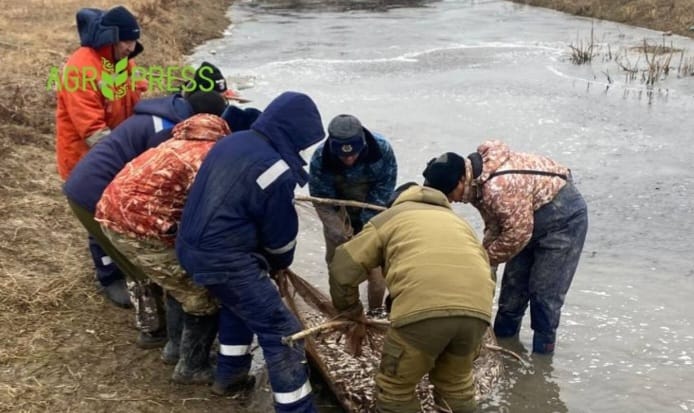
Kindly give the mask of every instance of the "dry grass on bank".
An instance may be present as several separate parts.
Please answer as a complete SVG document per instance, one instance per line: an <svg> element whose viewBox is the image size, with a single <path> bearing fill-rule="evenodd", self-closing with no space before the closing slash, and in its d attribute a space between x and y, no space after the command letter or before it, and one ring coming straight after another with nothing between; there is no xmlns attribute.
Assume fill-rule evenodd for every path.
<svg viewBox="0 0 694 413"><path fill-rule="evenodd" d="M572 14L599 19L615 21L632 25L645 27L666 32L669 31L683 36L694 37L694 32L688 29L694 25L694 1L690 0L510 0L517 3L549 8Z"/></svg>
<svg viewBox="0 0 694 413"><path fill-rule="evenodd" d="M181 63L184 53L203 41L221 34L228 24L225 12L233 0L138 0L121 2L101 0L3 0L0 15L0 65L3 73L0 86L0 269L0 411L14 412L43 411L109 412L212 411L232 408L232 401L221 398L211 398L206 388L172 385L168 380L172 369L159 362L157 350L143 351L134 346L135 333L131 310L118 309L106 302L93 285L93 267L86 248L86 233L72 216L60 191L60 182L55 167L53 130L55 102L54 92L44 89L49 69L60 65L78 45L74 13L81 7L108 8L121 3L136 12L142 24L145 51L137 63L144 65L169 65Z"/></svg>

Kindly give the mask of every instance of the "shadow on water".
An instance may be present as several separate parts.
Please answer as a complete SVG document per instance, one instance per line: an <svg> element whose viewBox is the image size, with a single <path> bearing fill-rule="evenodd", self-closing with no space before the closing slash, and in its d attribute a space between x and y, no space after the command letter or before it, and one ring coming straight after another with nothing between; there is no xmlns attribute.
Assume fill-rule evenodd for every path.
<svg viewBox="0 0 694 413"><path fill-rule="evenodd" d="M251 1L243 5L253 9L259 9L278 12L304 12L308 11L315 12L344 12L366 10L364 11L385 12L392 9L405 7L409 8L426 7L430 4L438 1L436 0L360 0L354 1L332 0L270 0L268 1Z"/></svg>
<svg viewBox="0 0 694 413"><path fill-rule="evenodd" d="M508 357L504 358L505 379L494 392L492 396L480 403L480 412L489 413L532 413L539 412L564 413L569 412L567 407L560 397L560 388L553 376L552 356L528 354L528 349L516 338L499 340L499 345L518 354L523 358L523 362Z"/></svg>

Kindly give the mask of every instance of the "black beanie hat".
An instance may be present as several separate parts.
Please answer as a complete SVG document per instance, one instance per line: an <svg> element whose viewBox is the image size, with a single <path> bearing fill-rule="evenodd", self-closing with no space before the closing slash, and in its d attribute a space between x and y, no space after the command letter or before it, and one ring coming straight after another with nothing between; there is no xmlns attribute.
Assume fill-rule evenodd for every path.
<svg viewBox="0 0 694 413"><path fill-rule="evenodd" d="M431 159L423 172L425 180L424 185L438 190L446 194L448 194L455 189L459 181L465 175L465 161L459 154L448 152L436 158Z"/></svg>
<svg viewBox="0 0 694 413"><path fill-rule="evenodd" d="M102 24L105 26L116 26L118 29L118 41L129 41L138 40L140 37L140 28L134 15L123 6L117 6L105 13L102 20Z"/></svg>
<svg viewBox="0 0 694 413"><path fill-rule="evenodd" d="M220 94L213 91L204 92L202 91L195 91L185 98L187 99L193 110L193 114L206 113L221 116L226 108L226 101Z"/></svg>

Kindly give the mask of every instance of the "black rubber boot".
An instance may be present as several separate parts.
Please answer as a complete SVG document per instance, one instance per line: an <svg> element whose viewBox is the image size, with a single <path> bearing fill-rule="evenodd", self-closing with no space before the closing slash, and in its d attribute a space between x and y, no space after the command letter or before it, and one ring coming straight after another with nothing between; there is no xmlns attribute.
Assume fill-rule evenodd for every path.
<svg viewBox="0 0 694 413"><path fill-rule="evenodd" d="M254 388L257 379L252 375L245 374L232 380L225 380L215 379L214 383L211 389L212 393L219 396L224 396L239 395L242 399L247 398Z"/></svg>
<svg viewBox="0 0 694 413"><path fill-rule="evenodd" d="M139 332L137 339L136 344L139 348L145 349L149 349L160 348L164 346L167 339L166 335L166 331L162 329L151 333L145 332Z"/></svg>
<svg viewBox="0 0 694 413"><path fill-rule="evenodd" d="M175 365L178 362L180 353L179 350L183 326L183 310L181 304L167 293L166 304L167 336L168 340L162 351L161 358L165 364Z"/></svg>
<svg viewBox="0 0 694 413"><path fill-rule="evenodd" d="M183 328L179 347L180 357L173 372L172 379L175 383L182 384L212 384L214 380L214 372L209 360L209 353L217 332L218 322L218 318L217 314L209 316L194 316L184 312L183 319Z"/></svg>
<svg viewBox="0 0 694 413"><path fill-rule="evenodd" d="M101 287L101 291L104 295L107 298L113 303L119 307L124 308L132 308L133 306L127 289L125 280L123 278L119 278L114 281L110 284L106 286Z"/></svg>

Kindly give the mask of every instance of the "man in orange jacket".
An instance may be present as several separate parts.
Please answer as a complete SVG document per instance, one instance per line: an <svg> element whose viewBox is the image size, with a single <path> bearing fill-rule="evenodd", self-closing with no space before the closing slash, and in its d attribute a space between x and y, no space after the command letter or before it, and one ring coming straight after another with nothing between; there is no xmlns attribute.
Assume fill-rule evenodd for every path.
<svg viewBox="0 0 694 413"><path fill-rule="evenodd" d="M145 83L131 85L131 72L136 63L131 59L144 49L139 42L140 28L134 15L122 5L106 11L95 9L81 9L77 14L77 24L81 46L68 58L61 75L61 87L57 94L56 127L56 145L58 173L65 180L79 160L90 148L133 113L133 109L146 87ZM123 275L97 243L90 237L90 249L97 271L97 277L107 297L118 305L129 308L130 302ZM127 76L123 84L117 76L123 68Z"/></svg>

